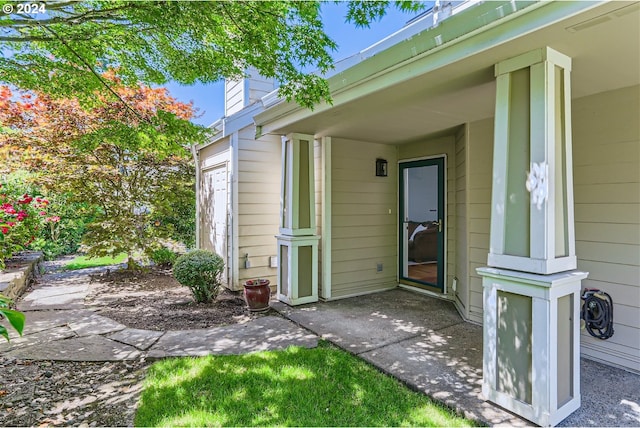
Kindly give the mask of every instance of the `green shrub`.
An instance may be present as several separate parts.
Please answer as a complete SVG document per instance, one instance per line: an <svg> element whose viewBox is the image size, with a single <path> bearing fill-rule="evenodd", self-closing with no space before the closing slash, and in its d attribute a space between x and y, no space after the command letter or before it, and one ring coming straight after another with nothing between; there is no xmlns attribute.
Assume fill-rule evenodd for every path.
<svg viewBox="0 0 640 428"><path fill-rule="evenodd" d="M49 198L52 208L50 211L51 215L59 217L59 221L55 222L48 222L46 227L41 229L39 235L34 242L31 247L44 253L45 259L51 260L61 255L76 253L79 249L81 240L86 230L88 224L92 222L96 216L99 210L97 206L81 202L73 201L71 194L49 194Z"/></svg>
<svg viewBox="0 0 640 428"><path fill-rule="evenodd" d="M5 296L0 293L0 320L6 318L12 328L13 327L21 336L24 327L25 321L25 317L23 313L13 310L9 308L12 301ZM8 341L10 340L8 331L6 327L0 324L0 336L2 336Z"/></svg>
<svg viewBox="0 0 640 428"><path fill-rule="evenodd" d="M170 249L165 247L162 247L151 251L149 257L153 263L160 267L171 267L176 260L178 256L175 252Z"/></svg>
<svg viewBox="0 0 640 428"><path fill-rule="evenodd" d="M51 260L60 255L76 253L88 224L94 220L100 208L90 203L77 201L73 193L66 193L62 194L53 192L38 182L38 175L22 171L14 171L0 177L3 182L0 192L0 199L12 194L21 195L25 193L32 195L40 195L47 199L46 214L42 219L44 223L32 234L33 238L29 245L29 249L43 252L45 259Z"/></svg>
<svg viewBox="0 0 640 428"><path fill-rule="evenodd" d="M38 231L52 219L48 215L50 201L32 192L24 192L28 187L16 182L16 177L8 177L0 176L0 270L4 268L6 259L19 252L29 248L38 235Z"/></svg>
<svg viewBox="0 0 640 428"><path fill-rule="evenodd" d="M208 302L214 300L218 294L221 283L221 274L224 268L224 261L219 255L207 250L194 250L177 258L174 265L173 275L179 283L190 288L194 297L197 302Z"/></svg>
<svg viewBox="0 0 640 428"><path fill-rule="evenodd" d="M183 244L188 248L193 249L195 245L196 213L195 192L193 188L176 189L176 195L171 195L174 197L164 203L169 203L169 208L161 207L153 212L154 224L156 227L165 228L167 231L167 237ZM195 177L195 171L191 174Z"/></svg>

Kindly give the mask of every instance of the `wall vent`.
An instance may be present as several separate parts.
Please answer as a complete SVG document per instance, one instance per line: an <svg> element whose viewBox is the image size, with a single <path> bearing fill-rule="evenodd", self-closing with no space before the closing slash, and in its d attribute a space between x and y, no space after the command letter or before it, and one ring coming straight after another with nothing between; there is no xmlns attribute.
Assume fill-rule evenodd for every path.
<svg viewBox="0 0 640 428"><path fill-rule="evenodd" d="M571 26L567 27L566 30L573 33L593 27L609 21L615 18L619 18L630 13L635 12L640 9L640 4L635 3L631 5L620 8L616 10L600 16L581 22Z"/></svg>

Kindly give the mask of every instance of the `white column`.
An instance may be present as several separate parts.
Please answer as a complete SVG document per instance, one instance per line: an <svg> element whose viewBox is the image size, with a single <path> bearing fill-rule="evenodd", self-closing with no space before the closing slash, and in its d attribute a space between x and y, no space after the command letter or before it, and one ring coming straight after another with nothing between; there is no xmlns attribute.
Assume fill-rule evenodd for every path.
<svg viewBox="0 0 640 428"><path fill-rule="evenodd" d="M310 135L292 133L282 139L282 174L280 233L277 237L279 263L277 295L278 299L290 305L296 305L318 301L318 245L319 237L316 233L314 162L314 138Z"/></svg>
<svg viewBox="0 0 640 428"><path fill-rule="evenodd" d="M570 81L571 59L549 47L535 50L504 61L495 66L497 79L490 245L487 268L477 268L478 273L483 277L484 309L483 393L487 399L541 426L557 424L580 406L579 345L579 310L581 282L588 274L574 270L577 265L575 251L571 142Z"/></svg>
<svg viewBox="0 0 640 428"><path fill-rule="evenodd" d="M570 84L571 59L550 48L543 48L500 62L495 68L497 80L491 229L489 266L543 274L562 272L576 268L573 197L571 139Z"/></svg>
<svg viewBox="0 0 640 428"><path fill-rule="evenodd" d="M483 394L485 398L541 426L554 426L580 407L579 322L579 309L581 281L587 277L587 273L576 271L544 275L492 268L477 268L478 273L483 277L484 297L483 344Z"/></svg>

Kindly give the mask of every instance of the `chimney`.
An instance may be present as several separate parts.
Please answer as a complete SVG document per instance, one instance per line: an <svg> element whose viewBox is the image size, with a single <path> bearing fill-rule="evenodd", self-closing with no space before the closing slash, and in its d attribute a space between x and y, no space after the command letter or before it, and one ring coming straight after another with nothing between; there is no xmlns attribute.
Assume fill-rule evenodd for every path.
<svg viewBox="0 0 640 428"><path fill-rule="evenodd" d="M235 80L225 80L225 116L227 117L258 101L265 95L271 92L276 88L274 79L261 77L255 68L251 67L246 71L247 77Z"/></svg>

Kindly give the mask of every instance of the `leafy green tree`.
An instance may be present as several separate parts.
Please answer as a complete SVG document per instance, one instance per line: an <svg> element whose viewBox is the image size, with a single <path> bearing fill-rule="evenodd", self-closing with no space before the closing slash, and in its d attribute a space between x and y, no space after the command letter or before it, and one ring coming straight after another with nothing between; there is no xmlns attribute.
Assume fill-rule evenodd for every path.
<svg viewBox="0 0 640 428"><path fill-rule="evenodd" d="M166 235L172 240L176 241L185 245L185 247L191 249L195 247L196 214L195 191L195 169L185 172L193 174L189 177L185 177L185 183L189 184L182 186L178 189L174 189L181 194L172 194L170 198L163 201L159 201L155 208L153 221L155 227L160 227L166 229ZM176 204L176 200L184 201Z"/></svg>
<svg viewBox="0 0 640 428"><path fill-rule="evenodd" d="M96 220L88 225L83 241L89 246L89 254L98 256L109 255L114 256L123 252L129 254L129 269L134 268L133 256L142 253L149 255L160 246L161 239L170 237L174 228L173 224L160 222L158 218L167 216L174 207L195 204L194 185L194 172L190 159L187 155L162 157L156 154L122 150L114 145L103 145L98 152L100 162L89 166L89 170L94 177L90 182L84 182L83 186L75 191L85 198L91 194L97 194L102 209Z"/></svg>
<svg viewBox="0 0 640 428"><path fill-rule="evenodd" d="M52 0L45 3L46 12L27 15L19 12L19 2L0 1L0 6L10 5L14 12L0 15L0 49L3 53L0 63L0 82L59 96L82 96L89 100L97 89L102 90L107 86L100 76L109 69L115 69L125 85L132 86L140 82L162 85L172 80L185 84L213 82L226 77L240 76L249 66L255 67L263 76L276 79L282 83L280 94L308 108L321 101L330 101L330 94L325 80L304 70L328 71L334 63L330 54L337 46L324 32L319 1L153 1L97 0L78 1ZM383 16L390 6L406 11L416 11L427 6L420 1L354 1L348 3L347 21L359 26L365 26Z"/></svg>
<svg viewBox="0 0 640 428"><path fill-rule="evenodd" d="M117 94L119 100L96 95L98 102L90 108L80 106L77 100L54 98L41 94L14 93L7 88L0 87L0 108L0 120L11 132L0 132L0 153L7 163L38 172L36 183L60 195L66 195L69 201L98 206L94 221L87 225L83 241L89 248L88 255L116 255L123 252L129 254L129 267L134 268L134 254L148 254L158 247L162 238L170 237L176 228L165 219L173 217L177 223L184 220L174 216L181 206L195 204L194 185L194 168L188 146L204 141L208 134L204 128L193 126L189 121L193 113L191 105L177 102L163 89L153 89L142 85L131 88L123 86L119 79L107 73L103 76ZM186 219L187 223L193 224L193 219Z"/></svg>

